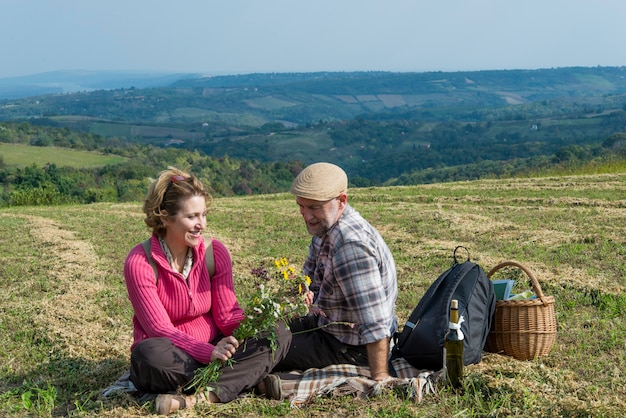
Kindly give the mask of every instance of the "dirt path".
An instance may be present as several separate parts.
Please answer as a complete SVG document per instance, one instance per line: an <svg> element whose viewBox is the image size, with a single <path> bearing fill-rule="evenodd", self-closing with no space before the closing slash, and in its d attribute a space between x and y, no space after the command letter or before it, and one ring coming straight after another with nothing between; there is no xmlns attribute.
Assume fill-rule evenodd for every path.
<svg viewBox="0 0 626 418"><path fill-rule="evenodd" d="M51 291L42 297L33 319L36 325L47 331L51 339L60 343L67 356L88 358L92 360L109 357L116 351L126 352L129 346L132 332L127 324L117 324L115 320L106 315L104 308L108 291L107 287L100 279L104 274L98 269L98 258L91 244L76 237L74 233L53 220L35 216L19 216L29 221L29 232L34 239L33 246L39 250L39 266L49 278ZM121 328L119 334L111 342L111 327Z"/></svg>

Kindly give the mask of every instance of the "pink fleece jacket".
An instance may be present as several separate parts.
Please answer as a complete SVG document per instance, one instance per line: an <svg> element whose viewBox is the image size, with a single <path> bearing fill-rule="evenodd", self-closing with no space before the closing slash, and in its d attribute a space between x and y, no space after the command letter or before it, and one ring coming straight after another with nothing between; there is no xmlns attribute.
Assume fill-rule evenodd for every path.
<svg viewBox="0 0 626 418"><path fill-rule="evenodd" d="M232 263L227 248L217 240L212 240L215 263L215 275L209 279L205 261L206 246L203 239L193 250L194 262L186 282L180 273L172 270L160 245L157 236L153 235L151 239L151 253L157 267L158 277L157 281L141 244L136 245L128 254L124 267L124 272L129 298L134 310L133 322L134 328L134 340L131 351L139 341L152 337L165 337L170 339L173 344L186 352L201 363L209 363L214 346L208 342L221 334L230 336L244 317L244 313L237 302L232 275Z"/></svg>

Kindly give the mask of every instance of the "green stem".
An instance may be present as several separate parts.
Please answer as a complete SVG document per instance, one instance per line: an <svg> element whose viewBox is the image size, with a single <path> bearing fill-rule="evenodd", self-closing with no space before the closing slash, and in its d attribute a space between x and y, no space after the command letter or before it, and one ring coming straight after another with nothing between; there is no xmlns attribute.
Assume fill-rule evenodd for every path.
<svg viewBox="0 0 626 418"><path fill-rule="evenodd" d="M334 321L324 325L313 328L308 329L296 332L292 332L292 335L296 335L314 331L317 330L325 328L332 325L344 325L348 326L352 328L354 327L354 324L349 322Z"/></svg>

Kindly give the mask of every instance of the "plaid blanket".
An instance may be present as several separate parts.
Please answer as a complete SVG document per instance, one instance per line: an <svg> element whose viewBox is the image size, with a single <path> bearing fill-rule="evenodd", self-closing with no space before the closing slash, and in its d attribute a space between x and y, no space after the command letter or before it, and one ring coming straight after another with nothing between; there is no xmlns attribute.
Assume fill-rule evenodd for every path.
<svg viewBox="0 0 626 418"><path fill-rule="evenodd" d="M397 391L419 403L426 394L435 393L435 383L439 380L441 372L436 372L416 369L403 359L394 359L392 363L398 377L392 377L380 382L370 379L370 373L369 368L346 364L333 365L320 369L310 369L300 372L276 373L281 379L281 387L284 398L289 400L293 408L304 406L318 396L342 396L371 397L379 395L384 390ZM129 372L122 375L114 384L106 388L101 394L106 397L118 393L125 393L136 394L137 391L129 378Z"/></svg>
<svg viewBox="0 0 626 418"><path fill-rule="evenodd" d="M416 369L403 359L397 359L392 362L398 377L392 377L380 382L371 379L369 368L346 364L333 365L320 369L309 369L302 372L276 373L281 379L282 392L285 399L289 399L292 407L299 407L309 403L317 396L341 396L372 397L378 395L384 390L398 391L417 402L421 402L424 396L435 392L435 384L440 376L440 372Z"/></svg>

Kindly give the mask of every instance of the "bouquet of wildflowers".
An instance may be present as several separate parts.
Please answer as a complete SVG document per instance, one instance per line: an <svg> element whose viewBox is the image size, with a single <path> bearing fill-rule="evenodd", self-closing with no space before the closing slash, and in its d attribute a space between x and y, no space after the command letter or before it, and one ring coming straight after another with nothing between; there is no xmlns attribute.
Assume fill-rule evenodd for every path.
<svg viewBox="0 0 626 418"><path fill-rule="evenodd" d="M252 274L258 284L256 290L249 299L245 307L246 315L237 329L234 330L233 335L238 341L244 341L249 338L267 337L272 350L278 349L275 324L281 320L288 323L292 318L307 315L308 307L305 303L305 296L308 291L311 281L309 277L298 273L285 257L275 261L270 271L261 266L252 270ZM214 360L206 366L197 370L193 379L188 388L204 389L209 383L217 381L221 374L221 369L224 365L228 365L234 360L230 359L228 361Z"/></svg>

